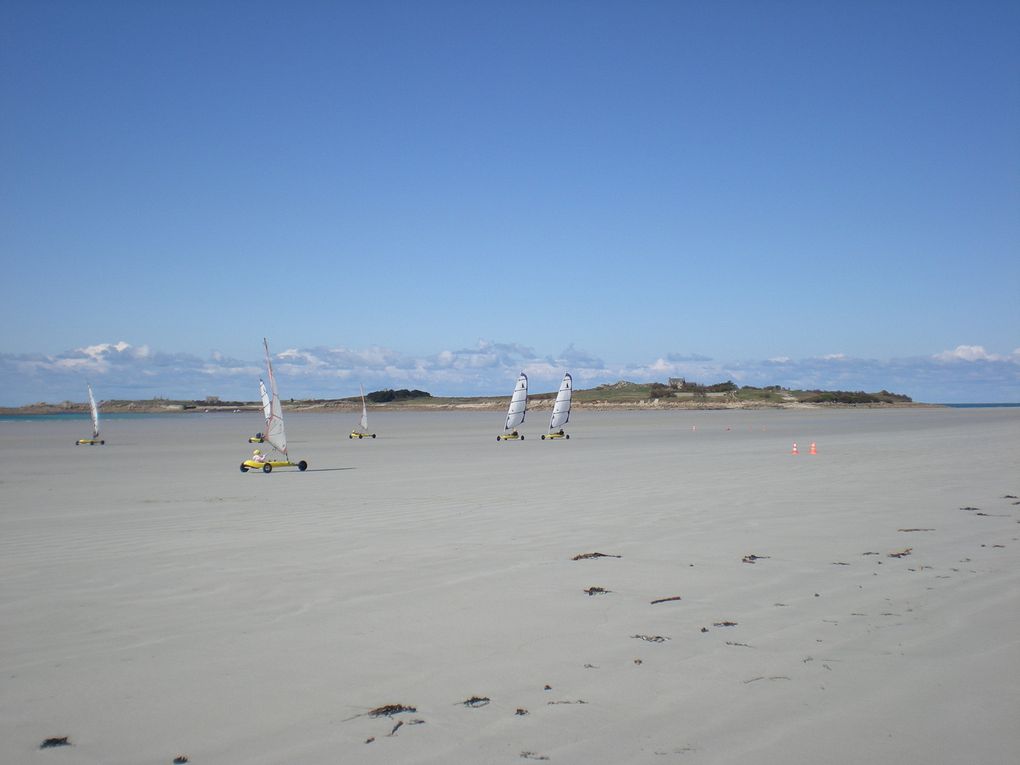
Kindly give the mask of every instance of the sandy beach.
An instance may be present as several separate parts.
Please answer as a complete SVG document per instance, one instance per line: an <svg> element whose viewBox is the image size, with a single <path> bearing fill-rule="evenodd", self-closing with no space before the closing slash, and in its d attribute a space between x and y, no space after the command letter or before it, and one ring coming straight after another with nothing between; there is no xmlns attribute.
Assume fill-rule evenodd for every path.
<svg viewBox="0 0 1020 765"><path fill-rule="evenodd" d="M352 414L293 414L287 420L291 457L309 461L308 472L239 473L248 435L261 427L257 414L107 419L101 447L74 447L89 432L87 420L0 422L0 761L7 763L273 763L860 763L1015 763L1020 753L1020 409L577 412L568 428L570 441L540 442L548 415L528 415L524 442L496 443L503 417L493 412L373 413L375 440L351 441ZM40 749L43 740L64 737L69 745Z"/></svg>

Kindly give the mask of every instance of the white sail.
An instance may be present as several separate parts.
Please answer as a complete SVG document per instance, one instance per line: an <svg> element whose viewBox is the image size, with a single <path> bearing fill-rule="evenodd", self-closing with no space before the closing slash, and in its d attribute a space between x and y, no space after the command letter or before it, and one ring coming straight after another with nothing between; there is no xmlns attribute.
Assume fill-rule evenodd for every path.
<svg viewBox="0 0 1020 765"><path fill-rule="evenodd" d="M569 373L565 373L556 398L551 417L549 427L550 431L561 427L569 421L572 393L572 378Z"/></svg>
<svg viewBox="0 0 1020 765"><path fill-rule="evenodd" d="M260 395L262 403L264 418L266 425L266 429L268 429L268 425L271 414L271 401L270 396L266 389L265 385L262 379L260 377L259 384Z"/></svg>
<svg viewBox="0 0 1020 765"><path fill-rule="evenodd" d="M93 439L99 438L99 423L98 408L90 384L88 384L88 395L91 411L91 416L93 427Z"/></svg>
<svg viewBox="0 0 1020 765"><path fill-rule="evenodd" d="M527 401L528 378L522 371L516 384L509 407L506 421L505 430L509 431L514 429L524 421L526 413Z"/></svg>
<svg viewBox="0 0 1020 765"><path fill-rule="evenodd" d="M287 456L287 446L282 409L271 361L267 340L264 337L264 342L271 397L264 438L281 453Z"/></svg>
<svg viewBox="0 0 1020 765"><path fill-rule="evenodd" d="M363 408L360 423L361 432L366 433L368 428L367 419L367 409L363 385L361 385L361 393Z"/></svg>

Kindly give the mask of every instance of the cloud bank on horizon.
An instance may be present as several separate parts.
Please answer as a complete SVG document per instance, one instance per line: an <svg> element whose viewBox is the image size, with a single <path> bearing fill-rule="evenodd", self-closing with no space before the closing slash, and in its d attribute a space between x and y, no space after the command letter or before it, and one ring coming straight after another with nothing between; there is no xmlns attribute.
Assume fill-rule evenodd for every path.
<svg viewBox="0 0 1020 765"><path fill-rule="evenodd" d="M554 390L564 371L571 372L579 388L622 380L663 382L669 377L682 377L706 384L731 380L740 385L780 385L791 389L888 390L927 402L1015 402L1020 400L1020 347L1004 354L989 352L981 345L962 345L929 356L880 360L849 357L839 352L802 360L781 356L763 360L724 362L699 354L667 353L648 361L608 362L571 344L558 354L542 356L526 345L480 340L475 346L418 356L376 346L360 349L337 347L287 348L274 353L274 365L284 398L336 398L354 395L362 383L368 388L420 388L436 395L501 395L508 390L521 369L531 376L533 391ZM15 406L42 401L82 400L85 381L90 381L103 399L146 399L156 397L195 399L217 396L225 400L255 400L258 378L265 374L261 358L236 359L214 351L204 358L192 354L155 351L148 346L121 342L94 344L53 355L0 353L1 405Z"/></svg>

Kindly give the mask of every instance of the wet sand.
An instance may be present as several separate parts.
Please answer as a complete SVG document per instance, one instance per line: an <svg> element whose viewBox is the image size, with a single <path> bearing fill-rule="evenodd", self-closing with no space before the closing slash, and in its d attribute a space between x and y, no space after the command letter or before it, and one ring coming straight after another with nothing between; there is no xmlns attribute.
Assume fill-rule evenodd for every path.
<svg viewBox="0 0 1020 765"><path fill-rule="evenodd" d="M309 461L308 472L239 473L256 414L107 420L102 447L74 447L88 420L0 422L0 761L14 763L260 763L442 763L475 762L631 763L1020 762L1020 503L1020 452L1020 410L576 412L569 441L541 442L547 414L532 412L522 428L524 442L496 443L503 417L494 412L370 414L375 440L351 441L352 414L288 415L291 457ZM44 739L66 737L69 745L39 749Z"/></svg>

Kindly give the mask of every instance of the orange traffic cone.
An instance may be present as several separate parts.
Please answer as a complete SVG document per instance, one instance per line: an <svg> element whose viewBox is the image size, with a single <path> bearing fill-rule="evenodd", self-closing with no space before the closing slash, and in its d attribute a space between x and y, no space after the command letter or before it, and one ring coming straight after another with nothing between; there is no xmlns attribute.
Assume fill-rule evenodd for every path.
<svg viewBox="0 0 1020 765"><path fill-rule="evenodd" d="M796 442L794 442L792 447L791 454L792 455L797 455L799 454L798 447Z"/></svg>
<svg viewBox="0 0 1020 765"><path fill-rule="evenodd" d="M809 454L812 455L816 455L817 451L815 441L810 444Z"/></svg>

